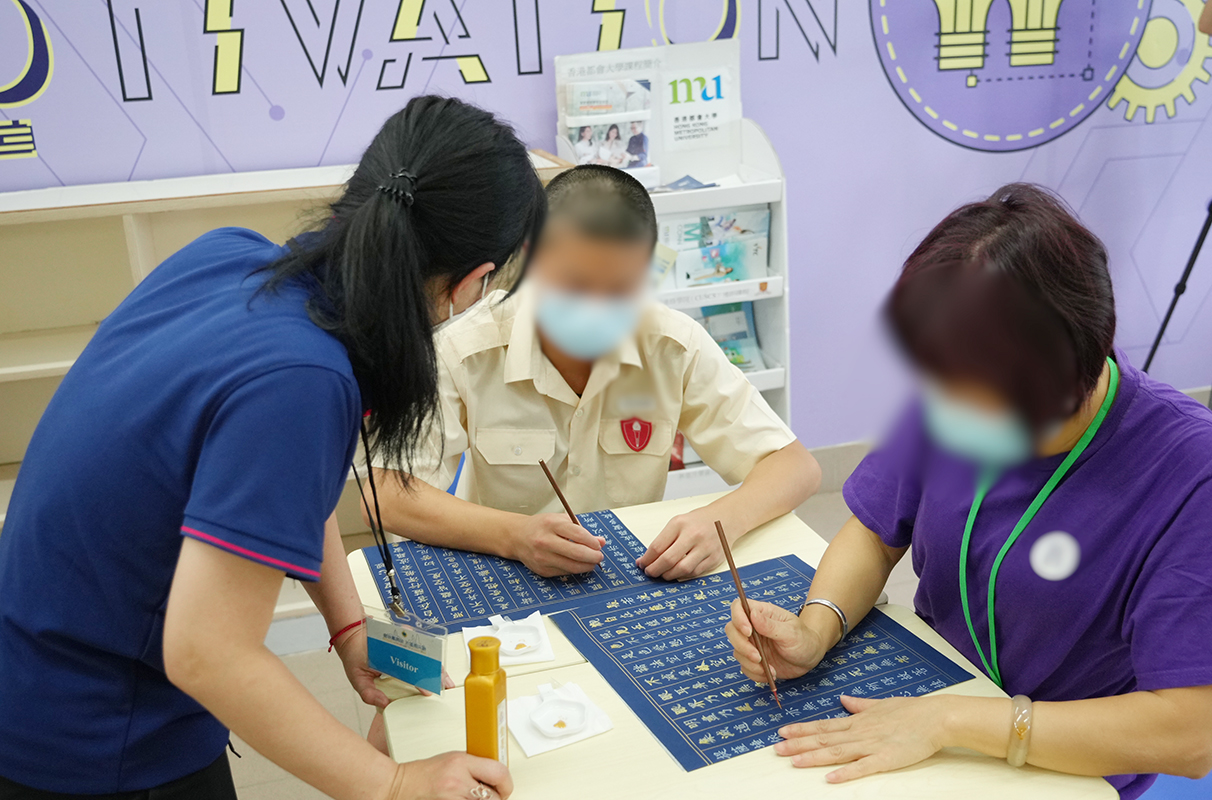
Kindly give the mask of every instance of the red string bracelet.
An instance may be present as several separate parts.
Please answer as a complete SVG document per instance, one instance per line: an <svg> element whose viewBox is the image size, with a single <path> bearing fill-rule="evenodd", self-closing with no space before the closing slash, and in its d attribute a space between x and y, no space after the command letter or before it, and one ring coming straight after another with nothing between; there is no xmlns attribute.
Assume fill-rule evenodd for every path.
<svg viewBox="0 0 1212 800"><path fill-rule="evenodd" d="M357 628L366 623L364 618L351 623L340 630L330 638L329 643L328 652L331 652L335 646L338 639L339 639L346 633Z"/></svg>

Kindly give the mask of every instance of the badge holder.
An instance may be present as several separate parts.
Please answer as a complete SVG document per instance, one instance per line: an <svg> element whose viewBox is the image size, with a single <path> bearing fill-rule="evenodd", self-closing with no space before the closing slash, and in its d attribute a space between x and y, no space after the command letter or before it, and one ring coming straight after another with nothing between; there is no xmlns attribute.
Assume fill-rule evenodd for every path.
<svg viewBox="0 0 1212 800"><path fill-rule="evenodd" d="M386 603L386 619L376 616L366 616L368 663L371 669L436 695L441 694L444 656L447 628L426 621L404 608L401 589L396 575L394 562L383 528L373 470L368 465L367 476L373 502L373 512L362 488L356 465L352 467L364 508L373 521L370 527L384 564L390 601ZM372 452L365 423L360 429L364 452L368 454Z"/></svg>
<svg viewBox="0 0 1212 800"><path fill-rule="evenodd" d="M442 673L447 632L445 627L426 622L408 611L401 615L389 611L389 619L367 616L367 633L368 663L371 669L435 694L442 693Z"/></svg>

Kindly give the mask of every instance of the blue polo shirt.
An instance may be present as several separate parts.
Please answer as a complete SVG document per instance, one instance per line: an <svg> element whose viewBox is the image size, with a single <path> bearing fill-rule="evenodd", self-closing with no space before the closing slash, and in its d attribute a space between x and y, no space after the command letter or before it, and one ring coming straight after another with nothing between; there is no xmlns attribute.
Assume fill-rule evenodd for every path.
<svg viewBox="0 0 1212 800"><path fill-rule="evenodd" d="M229 734L222 724L166 679L162 658L163 617L183 534L307 581L320 577L324 522L336 506L355 448L362 403L345 347L311 321L306 310L315 282L290 283L275 293L254 294L266 275L252 273L283 255L283 248L250 231L230 228L209 232L165 261L105 320L57 390L32 439L18 476L0 540L0 776L46 791L91 794L141 790L196 772L221 755Z"/></svg>

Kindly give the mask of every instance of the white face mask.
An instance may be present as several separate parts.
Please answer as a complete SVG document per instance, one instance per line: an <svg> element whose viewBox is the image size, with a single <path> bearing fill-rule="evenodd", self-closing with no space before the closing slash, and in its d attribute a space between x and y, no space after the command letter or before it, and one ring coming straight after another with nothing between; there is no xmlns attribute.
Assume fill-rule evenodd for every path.
<svg viewBox="0 0 1212 800"><path fill-rule="evenodd" d="M455 313L453 301L453 296L449 300L449 314L447 319L437 324L434 328L435 333L451 324L457 319L464 316L483 300L486 296L487 286L491 272L484 275L481 294L480 298L474 302L461 312Z"/></svg>

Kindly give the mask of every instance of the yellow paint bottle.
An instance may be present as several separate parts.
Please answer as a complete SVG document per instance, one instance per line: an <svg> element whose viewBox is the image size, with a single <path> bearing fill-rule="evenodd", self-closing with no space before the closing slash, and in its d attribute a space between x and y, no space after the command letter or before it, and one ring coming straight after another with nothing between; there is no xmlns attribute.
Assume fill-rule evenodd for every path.
<svg viewBox="0 0 1212 800"><path fill-rule="evenodd" d="M471 670L465 681L465 703L467 752L472 755L497 760L508 766L508 750L506 672L500 668L499 655L500 641L492 637L478 637L469 642Z"/></svg>

